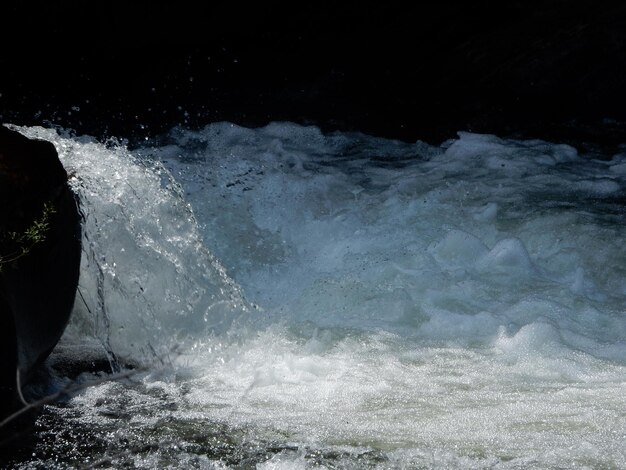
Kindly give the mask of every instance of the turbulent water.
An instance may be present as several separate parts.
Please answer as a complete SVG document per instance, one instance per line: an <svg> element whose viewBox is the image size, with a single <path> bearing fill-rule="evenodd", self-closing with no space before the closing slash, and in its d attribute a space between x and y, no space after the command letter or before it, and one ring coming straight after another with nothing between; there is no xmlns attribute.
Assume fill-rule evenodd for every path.
<svg viewBox="0 0 626 470"><path fill-rule="evenodd" d="M626 438L626 152L615 155L579 155L572 147L539 141L518 141L465 133L439 147L379 139L355 133L322 134L317 128L284 123L251 130L220 122L198 131L174 129L165 144L130 151L115 142L104 144L39 128L21 128L24 134L53 141L80 197L85 218L83 265L73 321L50 363L64 365L106 358L115 370L135 367L130 377L112 382L88 371L74 378L53 367L46 391L59 390L76 380L86 386L58 404L45 406L38 419L33 446L14 460L15 467L184 468L626 468Z"/></svg>

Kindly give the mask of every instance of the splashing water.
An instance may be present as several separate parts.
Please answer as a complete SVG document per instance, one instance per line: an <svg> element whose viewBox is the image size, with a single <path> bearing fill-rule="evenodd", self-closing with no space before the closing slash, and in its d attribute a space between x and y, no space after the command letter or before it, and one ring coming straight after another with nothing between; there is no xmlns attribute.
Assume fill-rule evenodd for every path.
<svg viewBox="0 0 626 470"><path fill-rule="evenodd" d="M197 131L176 128L165 145L132 151L39 128L19 129L26 134L54 142L81 198L85 219L84 256L76 312L57 354L71 360L88 345L104 352L113 364L166 364L125 383L109 382L85 389L62 406L49 406L40 418L40 442L33 456L19 465L68 466L96 460L103 466L222 468L404 468L408 467L503 468L626 467L626 259L624 194L626 153L602 159L579 155L572 147L537 141L517 141L464 133L439 147L385 140L357 134L324 135L316 128L283 123L252 130L221 122Z"/></svg>

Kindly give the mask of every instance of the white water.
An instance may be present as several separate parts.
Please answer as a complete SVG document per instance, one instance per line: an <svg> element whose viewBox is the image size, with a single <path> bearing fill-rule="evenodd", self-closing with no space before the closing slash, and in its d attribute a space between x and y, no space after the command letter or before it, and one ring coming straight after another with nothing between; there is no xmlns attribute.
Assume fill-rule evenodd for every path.
<svg viewBox="0 0 626 470"><path fill-rule="evenodd" d="M101 450L70 449L91 459L108 458L112 467L125 463L141 467L171 467L344 468L487 468L626 468L626 242L624 199L626 152L603 161L580 155L571 147L536 141L509 141L490 136L463 134L439 148L420 143L412 145L355 134L322 135L317 128L276 123L253 131L222 122L199 131L173 130L170 145L130 152L118 145L104 145L38 128L20 130L54 142L82 200L86 215L86 237L80 291L74 318L58 353L67 360L94 347L123 363L145 364L159 369L137 374L134 384L105 383L84 390L58 411L64 422L91 428ZM37 457L33 462L52 465L52 457Z"/></svg>

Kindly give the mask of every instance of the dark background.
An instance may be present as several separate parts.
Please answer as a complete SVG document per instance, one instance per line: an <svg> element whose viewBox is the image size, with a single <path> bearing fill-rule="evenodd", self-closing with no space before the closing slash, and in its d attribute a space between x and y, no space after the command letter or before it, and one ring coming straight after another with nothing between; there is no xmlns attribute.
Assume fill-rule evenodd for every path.
<svg viewBox="0 0 626 470"><path fill-rule="evenodd" d="M59 125L102 138L113 135L134 141L158 135L176 125L201 126L213 121L226 120L255 127L277 119L321 126L325 130L352 130L411 141L421 139L435 143L454 136L460 130L537 138L612 148L626 141L626 1L475 1L457 2L441 0L401 7L394 3L338 2L275 3L207 2L201 7L182 1L163 6L140 0L117 5L107 2L21 3L0 6L0 119L6 123Z"/></svg>

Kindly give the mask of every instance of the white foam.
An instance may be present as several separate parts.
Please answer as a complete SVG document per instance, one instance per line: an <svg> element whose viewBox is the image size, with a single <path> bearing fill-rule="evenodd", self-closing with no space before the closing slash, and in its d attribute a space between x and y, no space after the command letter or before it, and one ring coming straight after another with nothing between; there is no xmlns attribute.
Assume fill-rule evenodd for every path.
<svg viewBox="0 0 626 470"><path fill-rule="evenodd" d="M455 265L472 265L480 258L484 256L488 253L488 249L484 243L476 237L466 232L459 230L451 230L442 240L431 245L428 249L438 261Z"/></svg>
<svg viewBox="0 0 626 470"><path fill-rule="evenodd" d="M620 338L623 289L612 289L613 298L601 292L624 281L597 274L626 260L622 236L589 217L600 198L620 193L621 179L602 162L583 160L572 147L537 141L508 141L489 136L463 134L443 150L371 140L362 136L323 136L306 128L273 126L253 132L229 127L229 154L237 163L227 164L214 149L228 146L214 133L214 125L191 136L214 139L205 152L205 159L223 164L192 197L194 208L205 215L214 200L229 201L221 209L237 216L237 224L209 223L205 238L249 294L285 325L307 325L291 339L292 331L263 326L253 341L222 353L224 366L206 371L205 385L196 389L194 403L202 409L214 401L232 406L224 420L284 427L305 441L331 444L356 443L413 449L426 448L452 466L502 464L499 454L523 465L532 454L544 462L577 462L585 456L606 453L608 461L623 462L624 456L616 441L583 425L586 414L605 386L619 391L625 355L612 367L603 361L619 358L625 342ZM253 248L249 254L220 237L253 232L249 245L277 255L260 259ZM470 460L449 449L453 441L456 448L480 449L486 459ZM167 163L184 181L199 170L183 170L174 160ZM590 443L585 452L576 452L568 443L581 438ZM423 462L414 453L398 450L405 462ZM245 176L246 189L222 184ZM549 414L553 423L547 432L538 424ZM551 388L570 390L562 395L543 396ZM624 428L613 419L612 432L623 433ZM393 161L408 154L414 158L399 165ZM579 194L577 203L567 205L573 190ZM236 404L227 397L239 389ZM562 433L572 425L579 433ZM372 164L370 155L384 156ZM323 327L324 341L316 332ZM579 411L572 419L572 405Z"/></svg>
<svg viewBox="0 0 626 470"><path fill-rule="evenodd" d="M172 377L149 373L142 378L145 387L170 397L179 409L161 411L174 419L200 419L253 430L257 439L288 441L295 449L275 452L263 465L267 468L305 468L313 465L313 450L345 449L349 463L372 450L389 467L436 466L456 468L576 467L626 467L625 373L626 363L626 249L623 211L619 203L625 176L618 159L609 163L583 158L572 147L539 141L517 141L464 133L441 148L377 139L358 134L323 135L318 128L276 123L255 131L220 122L197 131L176 129L169 145L135 152L59 137L50 131L29 130L56 143L65 162L85 184L79 187L99 223L87 225L105 280L112 348L134 354L124 342L137 337L147 344L172 335L182 343ZM72 400L89 421L98 393L111 393L103 387ZM76 316L70 332L75 337L89 325ZM240 316L244 297L260 307ZM84 288L96 289L89 265ZM144 289L140 296L128 286Z"/></svg>
<svg viewBox="0 0 626 470"><path fill-rule="evenodd" d="M534 267L529 254L524 245L518 238L508 238L498 242L490 251L482 256L478 264L480 269L486 271L491 271L500 273L515 272L522 274L530 274L534 272Z"/></svg>

